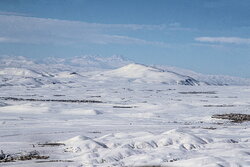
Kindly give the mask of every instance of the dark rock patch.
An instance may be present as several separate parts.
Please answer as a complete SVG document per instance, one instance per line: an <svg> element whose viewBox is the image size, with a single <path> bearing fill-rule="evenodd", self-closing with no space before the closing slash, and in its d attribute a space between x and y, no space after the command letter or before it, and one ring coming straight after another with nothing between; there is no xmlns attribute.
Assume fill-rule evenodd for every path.
<svg viewBox="0 0 250 167"><path fill-rule="evenodd" d="M223 119L227 119L232 121L233 122L237 123L241 123L245 121L250 121L250 115L248 114L243 114L231 113L229 114L218 114L212 115L212 118Z"/></svg>
<svg viewBox="0 0 250 167"><path fill-rule="evenodd" d="M201 91L191 91L189 92L178 92L181 94L216 94L216 92L214 91L203 91L205 92Z"/></svg>
<svg viewBox="0 0 250 167"><path fill-rule="evenodd" d="M1 149L0 158L0 163L12 162L19 161L23 161L35 159L48 159L49 157L50 156L46 156L40 155L40 153L39 152L35 150L36 151L26 152L18 153L10 154L4 153Z"/></svg>
<svg viewBox="0 0 250 167"><path fill-rule="evenodd" d="M32 101L37 102L35 101L42 102L57 102L72 103L103 103L102 101L92 100L74 100L66 99L68 100L64 99L66 100L62 99L35 99L31 98L27 99L23 98L7 97L0 97L0 99L5 100L20 101Z"/></svg>
<svg viewBox="0 0 250 167"><path fill-rule="evenodd" d="M225 104L221 104L219 105L202 105L205 107L234 107L236 105L229 105Z"/></svg>
<svg viewBox="0 0 250 167"><path fill-rule="evenodd" d="M113 108L136 108L136 106L113 106Z"/></svg>
<svg viewBox="0 0 250 167"><path fill-rule="evenodd" d="M63 143L41 143L43 144L38 144L39 147L45 147L49 146L50 147L61 146L65 146L65 144Z"/></svg>

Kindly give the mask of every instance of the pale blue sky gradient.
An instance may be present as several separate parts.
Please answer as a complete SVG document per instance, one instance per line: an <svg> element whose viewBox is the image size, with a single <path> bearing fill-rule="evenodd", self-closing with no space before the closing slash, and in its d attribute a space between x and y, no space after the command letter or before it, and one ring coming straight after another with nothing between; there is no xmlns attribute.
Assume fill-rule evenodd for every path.
<svg viewBox="0 0 250 167"><path fill-rule="evenodd" d="M88 55L99 55L104 56L121 55L137 62L148 64L160 64L181 67L208 74L221 74L245 77L250 77L250 1L246 0L143 0L29 0L0 0L0 55L25 56L35 58L40 58L52 56L61 57Z"/></svg>

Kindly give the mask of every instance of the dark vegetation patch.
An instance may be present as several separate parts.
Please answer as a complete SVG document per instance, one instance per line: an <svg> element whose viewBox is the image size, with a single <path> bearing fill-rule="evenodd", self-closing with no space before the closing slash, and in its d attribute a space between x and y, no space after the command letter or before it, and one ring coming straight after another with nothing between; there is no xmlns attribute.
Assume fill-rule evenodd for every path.
<svg viewBox="0 0 250 167"><path fill-rule="evenodd" d="M182 99L172 99L172 98L169 100L176 101L182 101Z"/></svg>
<svg viewBox="0 0 250 167"><path fill-rule="evenodd" d="M225 104L221 104L219 105L202 105L205 107L234 107L236 105L229 105Z"/></svg>
<svg viewBox="0 0 250 167"><path fill-rule="evenodd" d="M136 108L136 106L113 106L113 108Z"/></svg>
<svg viewBox="0 0 250 167"><path fill-rule="evenodd" d="M91 131L89 132L88 133L100 134L102 132L96 131Z"/></svg>
<svg viewBox="0 0 250 167"><path fill-rule="evenodd" d="M68 99L70 100L56 99L35 99L31 98L27 99L23 98L7 97L0 97L0 99L5 100L20 101L30 101L34 102L32 101L37 102L35 101L42 102L60 102L75 103L103 103L102 101L92 100L72 100Z"/></svg>
<svg viewBox="0 0 250 167"><path fill-rule="evenodd" d="M199 100L202 102L208 102L208 100Z"/></svg>
<svg viewBox="0 0 250 167"><path fill-rule="evenodd" d="M230 139L226 141L229 143L239 143L239 142L233 139Z"/></svg>
<svg viewBox="0 0 250 167"><path fill-rule="evenodd" d="M152 92L155 90L149 89L145 90L141 90L143 91Z"/></svg>
<svg viewBox="0 0 250 167"><path fill-rule="evenodd" d="M212 130L218 129L214 127L203 127L203 129Z"/></svg>
<svg viewBox="0 0 250 167"><path fill-rule="evenodd" d="M33 96L39 96L35 94L33 94L29 95L29 94L25 95L15 95L18 96L27 96L25 97L30 96L32 97Z"/></svg>
<svg viewBox="0 0 250 167"><path fill-rule="evenodd" d="M228 98L239 98L236 96L228 96Z"/></svg>
<svg viewBox="0 0 250 167"><path fill-rule="evenodd" d="M37 151L26 152L20 153L8 154L4 153L1 149L0 158L0 163L12 162L19 161L23 161L35 159L48 159L49 157L50 156L46 156L40 155L41 154Z"/></svg>
<svg viewBox="0 0 250 167"><path fill-rule="evenodd" d="M49 147L61 146L65 146L65 144L63 143L41 143L43 144L38 144L39 147L44 147L51 146Z"/></svg>
<svg viewBox="0 0 250 167"><path fill-rule="evenodd" d="M46 160L42 161L36 161L36 163L43 163L56 162L75 162L71 160L52 160L44 161Z"/></svg>
<svg viewBox="0 0 250 167"><path fill-rule="evenodd" d="M100 98L102 96L89 96L92 98Z"/></svg>
<svg viewBox="0 0 250 167"><path fill-rule="evenodd" d="M224 125L224 123L220 122L216 122L212 124L220 125Z"/></svg>
<svg viewBox="0 0 250 167"><path fill-rule="evenodd" d="M71 72L70 75L75 75L79 73L76 72Z"/></svg>
<svg viewBox="0 0 250 167"><path fill-rule="evenodd" d="M188 92L178 92L181 94L216 94L216 92L214 91L192 91Z"/></svg>
<svg viewBox="0 0 250 167"><path fill-rule="evenodd" d="M218 114L212 115L212 118L223 119L227 119L232 121L233 122L237 123L241 123L245 121L250 121L250 115L248 114L243 114L231 113L229 114Z"/></svg>
<svg viewBox="0 0 250 167"><path fill-rule="evenodd" d="M205 96L208 98L219 98L219 96Z"/></svg>

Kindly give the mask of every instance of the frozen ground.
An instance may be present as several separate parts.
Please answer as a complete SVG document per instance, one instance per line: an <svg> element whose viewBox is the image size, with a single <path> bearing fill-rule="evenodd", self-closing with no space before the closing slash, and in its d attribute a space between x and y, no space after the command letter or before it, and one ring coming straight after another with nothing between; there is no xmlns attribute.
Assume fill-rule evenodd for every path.
<svg viewBox="0 0 250 167"><path fill-rule="evenodd" d="M250 108L250 86L208 86L205 82L193 81L197 86L183 85L181 81L190 78L183 75L165 74L157 69L132 65L133 69L127 67L116 70L71 73L74 71L54 72L43 70L30 70L10 67L11 69L2 68L0 72L1 77L0 98L0 149L6 154L26 154L35 150L42 156L49 156L49 159L34 159L30 160L0 163L0 166L31 167L54 166L52 167L109 166L190 166L223 167L250 166L250 122L236 123L226 120L211 118L212 114L235 113L249 114ZM133 75L128 71L134 71Z"/></svg>

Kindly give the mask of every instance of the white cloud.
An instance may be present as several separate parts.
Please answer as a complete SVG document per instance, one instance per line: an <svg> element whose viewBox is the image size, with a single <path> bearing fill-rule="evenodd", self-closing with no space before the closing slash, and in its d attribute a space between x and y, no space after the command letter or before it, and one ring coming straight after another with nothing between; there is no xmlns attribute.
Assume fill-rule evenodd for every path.
<svg viewBox="0 0 250 167"><path fill-rule="evenodd" d="M169 26L172 27L180 27L182 25L178 22L172 22L174 23L170 23Z"/></svg>
<svg viewBox="0 0 250 167"><path fill-rule="evenodd" d="M199 37L194 39L197 41L202 42L217 43L221 43L236 44L250 44L250 38L246 38L232 37Z"/></svg>
<svg viewBox="0 0 250 167"><path fill-rule="evenodd" d="M156 45L164 47L168 47L169 45L165 43L161 42L149 41L141 39L125 36L115 35L108 35L104 34L106 35L101 35L97 38L98 40L99 41L95 41L96 43L107 44L111 43L124 44L129 44L146 45Z"/></svg>
<svg viewBox="0 0 250 167"><path fill-rule="evenodd" d="M0 15L0 38L0 42L13 42L43 44L61 44L65 45L74 44L93 43L98 44L107 44L111 43L118 44L134 44L149 45L168 46L164 43L144 40L124 35L116 35L118 34L122 34L125 32L145 30L148 31L156 30L160 30L164 29L164 25L148 25L126 24L105 24L91 23L76 21L60 20L56 19L42 18L31 17L12 15Z"/></svg>
<svg viewBox="0 0 250 167"><path fill-rule="evenodd" d="M15 43L20 42L16 39L12 38L0 37L0 43Z"/></svg>

